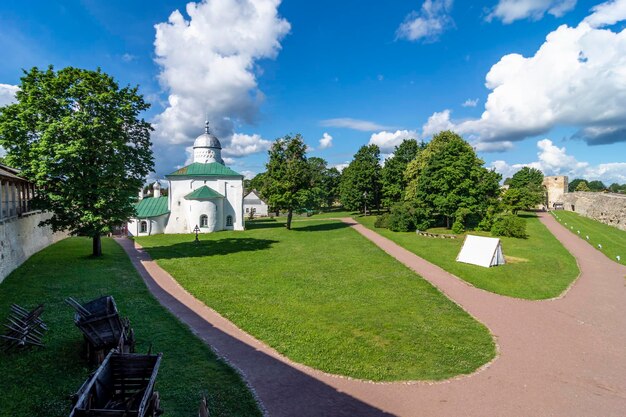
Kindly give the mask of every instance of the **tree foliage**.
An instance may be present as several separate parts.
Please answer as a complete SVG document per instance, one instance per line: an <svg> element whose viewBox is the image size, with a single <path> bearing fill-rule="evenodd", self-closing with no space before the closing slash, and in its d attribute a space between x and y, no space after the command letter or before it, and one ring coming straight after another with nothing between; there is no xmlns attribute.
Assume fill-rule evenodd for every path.
<svg viewBox="0 0 626 417"><path fill-rule="evenodd" d="M607 188L606 186L602 181L598 180L593 180L595 181L590 181L588 184L590 190L594 192L601 192L606 190Z"/></svg>
<svg viewBox="0 0 626 417"><path fill-rule="evenodd" d="M309 208L319 209L323 207L330 208L338 196L338 189L340 174L336 168L328 168L326 160L318 157L312 157L307 160L309 166L310 174L310 179L309 194L310 192Z"/></svg>
<svg viewBox="0 0 626 417"><path fill-rule="evenodd" d="M484 168L484 162L477 157L472 147L458 135L450 131L444 131L434 136L430 142L407 167L406 174L408 182L405 199L414 202L422 212L428 212L432 218L439 217L445 220L446 226L450 227L457 213L460 208L468 209L473 216L468 216L466 221L475 221L487 215L490 206L495 205L500 194L499 182L502 176L494 171Z"/></svg>
<svg viewBox="0 0 626 417"><path fill-rule="evenodd" d="M617 183L613 183L608 187L609 191L610 191L614 193L626 193L626 184L621 184L621 185Z"/></svg>
<svg viewBox="0 0 626 417"><path fill-rule="evenodd" d="M0 108L0 144L7 152L7 163L21 170L21 175L34 183L39 191L33 202L34 207L52 212L52 217L42 223L56 230L67 230L73 234L87 235L93 238L93 253L98 257L101 253L100 237L114 226L124 223L135 214L134 204L138 190L143 186L145 177L154 168L150 139L151 125L139 117L149 106L135 87L120 88L113 78L99 70L92 71L68 67L57 72L51 67L44 71L35 68L24 72L16 97L17 102Z"/></svg>
<svg viewBox="0 0 626 417"><path fill-rule="evenodd" d="M291 222L294 210L305 207L310 198L309 188L310 182L310 168L307 162L306 153L306 147L300 133L293 137L288 135L275 141L268 153L269 160L266 166L267 170L263 176L261 195L268 200L268 204L275 209L288 211L287 224L287 229L291 229Z"/></svg>
<svg viewBox="0 0 626 417"><path fill-rule="evenodd" d="M525 166L518 171L512 176L510 181L508 185L512 188L521 188L525 187L538 188L542 187L544 176L541 170Z"/></svg>
<svg viewBox="0 0 626 417"><path fill-rule="evenodd" d="M578 178L575 179L569 182L568 187L568 192L575 192L576 190L576 189L581 182L587 182L586 180Z"/></svg>
<svg viewBox="0 0 626 417"><path fill-rule="evenodd" d="M501 236L519 238L527 238L526 229L526 222L523 218L513 215L503 215L496 218L491 229L492 236Z"/></svg>
<svg viewBox="0 0 626 417"><path fill-rule="evenodd" d="M580 191L587 192L591 191L591 190L588 185L587 181L583 180L584 181L579 182L575 189L575 191Z"/></svg>
<svg viewBox="0 0 626 417"><path fill-rule="evenodd" d="M363 211L366 205L371 208L380 206L380 195L381 191L380 174L381 169L380 164L380 149L376 144L362 146L357 152L352 162L344 170L341 176L340 193L341 202L346 209Z"/></svg>
<svg viewBox="0 0 626 417"><path fill-rule="evenodd" d="M515 215L520 210L527 210L535 208L538 205L545 202L546 198L545 190L543 184L544 175L540 170L528 167L524 167L513 175L509 184L509 189L502 195L502 201L506 209Z"/></svg>
<svg viewBox="0 0 626 417"><path fill-rule="evenodd" d="M422 142L418 143L415 139L405 139L402 143L395 148L393 156L387 159L381 171L382 203L385 207L390 207L394 204L403 200L407 182L405 175L406 167L426 145Z"/></svg>

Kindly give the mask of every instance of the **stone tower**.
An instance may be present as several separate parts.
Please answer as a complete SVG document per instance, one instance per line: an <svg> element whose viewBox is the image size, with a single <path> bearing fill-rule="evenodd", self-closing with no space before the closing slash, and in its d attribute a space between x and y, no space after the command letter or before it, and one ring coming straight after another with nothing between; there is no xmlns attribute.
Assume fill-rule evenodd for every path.
<svg viewBox="0 0 626 417"><path fill-rule="evenodd" d="M568 192L568 176L545 176L542 185L546 188L547 194L547 207L550 209L554 207L554 203L563 203L563 198L564 194Z"/></svg>

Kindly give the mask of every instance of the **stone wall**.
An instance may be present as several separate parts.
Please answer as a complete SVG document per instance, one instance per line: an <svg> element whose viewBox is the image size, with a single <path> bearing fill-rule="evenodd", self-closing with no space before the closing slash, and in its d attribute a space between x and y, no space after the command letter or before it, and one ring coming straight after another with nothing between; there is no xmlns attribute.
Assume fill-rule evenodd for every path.
<svg viewBox="0 0 626 417"><path fill-rule="evenodd" d="M564 194L568 192L568 176L545 176L543 181L543 185L547 192L547 204L548 208L552 208L554 203L559 203L563 202L563 198Z"/></svg>
<svg viewBox="0 0 626 417"><path fill-rule="evenodd" d="M61 232L53 233L49 227L39 227L38 224L50 216L50 214L37 212L21 217L16 217L0 223L0 282L33 254L53 243L54 243L67 237L67 233Z"/></svg>
<svg viewBox="0 0 626 417"><path fill-rule="evenodd" d="M564 209L568 211L573 211L582 215L626 231L626 195L620 194L605 193L585 192L564 193L563 197Z"/></svg>

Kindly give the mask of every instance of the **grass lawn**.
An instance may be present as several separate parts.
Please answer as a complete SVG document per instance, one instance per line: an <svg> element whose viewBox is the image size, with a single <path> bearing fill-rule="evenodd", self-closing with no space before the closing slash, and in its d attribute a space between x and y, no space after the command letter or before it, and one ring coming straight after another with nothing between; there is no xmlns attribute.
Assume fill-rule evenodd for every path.
<svg viewBox="0 0 626 417"><path fill-rule="evenodd" d="M494 343L487 329L472 318L428 283L341 222L333 221L302 221L293 223L293 231L286 230L282 221L266 219L248 225L249 230L242 232L222 232L201 236L201 244L193 245L191 235L163 235L137 238L139 243L192 294L248 332L293 360L330 373L378 381L441 379L473 371L494 357Z"/></svg>
<svg viewBox="0 0 626 417"><path fill-rule="evenodd" d="M82 335L73 322L73 310L63 302L69 295L83 302L102 295L113 295L121 314L130 318L137 340L137 352L146 352L152 342L154 352L164 352L156 386L161 395L161 404L166 416L195 416L202 393L206 391L210 400L211 416L261 416L260 412L250 392L235 371L220 360L198 339L152 297L121 247L110 239L103 239L103 258L95 259L85 255L91 254L91 241L84 238L70 238L51 246L36 254L9 276L0 286L0 321L4 323L11 303L17 303L30 309L41 303L46 304L42 318L50 328L45 337L45 349L35 348L22 353L0 354L0 417L68 416L70 408L69 396L78 390L91 371L82 357Z"/></svg>
<svg viewBox="0 0 626 417"><path fill-rule="evenodd" d="M409 233L393 232L387 229L374 228L375 216L355 217L356 220L407 249L477 287L496 293L508 296L527 299L545 299L555 297L562 293L578 275L579 271L574 258L543 225L535 215L530 213L521 215L526 218L528 239L501 238L503 250L508 263L501 266L488 268L456 262L456 258L463 243L463 235L456 239L439 239L420 236L413 232Z"/></svg>
<svg viewBox="0 0 626 417"><path fill-rule="evenodd" d="M568 211L551 212L556 216L559 221L573 233L578 235L578 231L580 231L579 236L584 239L589 235L589 243L606 255L610 259L623 265L626 265L626 231L621 230L589 218L581 216L577 213ZM602 245L601 250L598 246L598 243ZM618 254L621 259L617 261Z"/></svg>

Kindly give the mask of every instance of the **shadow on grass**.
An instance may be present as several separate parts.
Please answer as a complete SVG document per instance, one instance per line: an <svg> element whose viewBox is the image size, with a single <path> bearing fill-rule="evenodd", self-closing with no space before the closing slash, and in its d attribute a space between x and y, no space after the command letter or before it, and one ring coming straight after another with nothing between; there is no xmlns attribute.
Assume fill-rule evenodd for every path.
<svg viewBox="0 0 626 417"><path fill-rule="evenodd" d="M336 222L332 221L318 224L303 226L292 224L292 230L300 232L310 232L327 231L340 229L345 228L350 226L346 223L340 222Z"/></svg>
<svg viewBox="0 0 626 417"><path fill-rule="evenodd" d="M246 221L245 226L247 230L255 230L260 229L275 228L284 227L285 223L283 222L279 222L274 219L257 219L250 221Z"/></svg>
<svg viewBox="0 0 626 417"><path fill-rule="evenodd" d="M228 238L213 240L201 240L197 243L193 241L150 247L149 250L154 259L173 259L184 258L205 257L219 255L226 255L241 252L249 252L269 249L274 244L279 242L275 240L250 238Z"/></svg>

